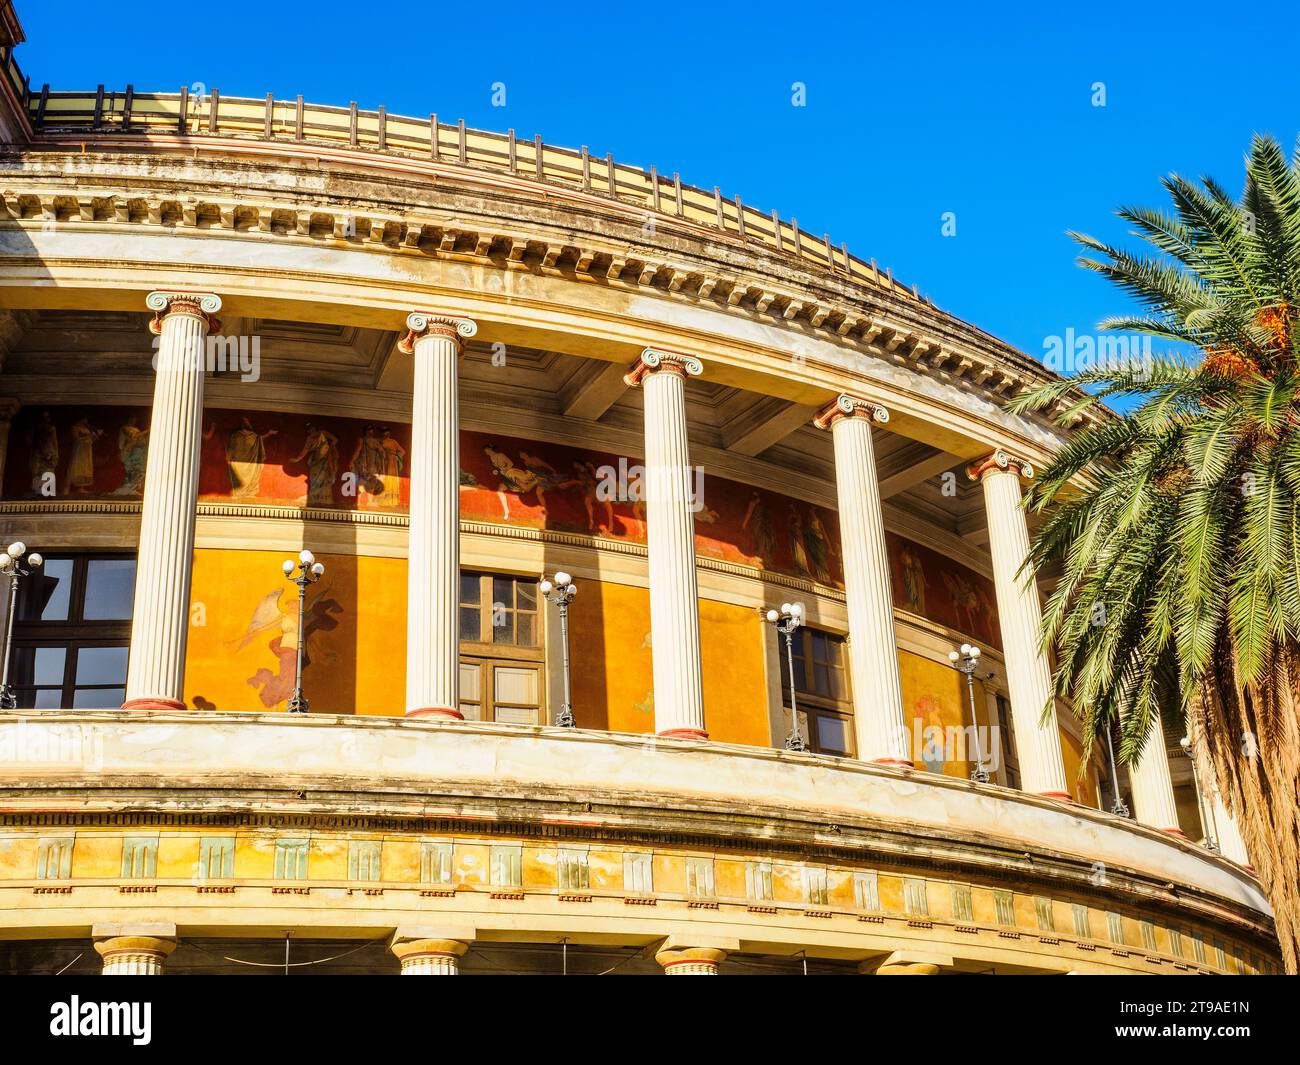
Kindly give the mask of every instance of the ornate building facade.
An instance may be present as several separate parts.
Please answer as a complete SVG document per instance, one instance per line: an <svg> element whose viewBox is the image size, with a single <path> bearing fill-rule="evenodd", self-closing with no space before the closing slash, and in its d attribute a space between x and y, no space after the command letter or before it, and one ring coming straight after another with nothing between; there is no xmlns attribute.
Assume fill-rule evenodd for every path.
<svg viewBox="0 0 1300 1065"><path fill-rule="evenodd" d="M0 534L45 556L15 587L9 674L18 708L0 711L0 963L10 971L234 972L275 963L375 972L1261 973L1277 967L1269 909L1230 821L1163 744L1118 774L1051 693L1050 662L1037 643L1041 591L1019 574L1029 539L1020 486L1064 440L1058 427L1003 411L1004 400L1048 371L829 239L658 171L439 120L200 92L59 92L29 86L12 55L22 33L6 2L0 74ZM301 601L280 566L307 548L325 568ZM538 582L560 570L574 577L566 630ZM803 612L787 643L766 612L792 603ZM948 658L963 643L983 650L969 679ZM288 714L301 668L311 712Z"/></svg>

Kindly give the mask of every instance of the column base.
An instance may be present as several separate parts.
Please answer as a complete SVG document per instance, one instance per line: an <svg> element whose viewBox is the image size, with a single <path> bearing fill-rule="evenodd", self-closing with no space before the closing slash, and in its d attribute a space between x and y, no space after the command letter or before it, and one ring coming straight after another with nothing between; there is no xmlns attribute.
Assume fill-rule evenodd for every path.
<svg viewBox="0 0 1300 1065"><path fill-rule="evenodd" d="M125 701L121 706L122 710L141 711L183 711L189 708L181 701L159 697L144 697Z"/></svg>
<svg viewBox="0 0 1300 1065"><path fill-rule="evenodd" d="M877 758L872 760L873 764L898 766L899 767L909 769L916 769L915 763L908 760L888 757Z"/></svg>
<svg viewBox="0 0 1300 1065"><path fill-rule="evenodd" d="M675 738L697 740L708 740L708 733L704 730L685 728L679 729L671 729L658 732L656 735L661 738Z"/></svg>
<svg viewBox="0 0 1300 1065"><path fill-rule="evenodd" d="M1073 805L1078 805L1072 796L1067 792L1049 791L1038 793L1040 796L1052 799Z"/></svg>
<svg viewBox="0 0 1300 1065"><path fill-rule="evenodd" d="M1187 838L1184 832L1179 828L1164 828L1160 830L1183 840Z"/></svg>
<svg viewBox="0 0 1300 1065"><path fill-rule="evenodd" d="M410 718L429 718L449 720L464 720L464 715L456 709L444 707L427 707L407 710L404 716Z"/></svg>

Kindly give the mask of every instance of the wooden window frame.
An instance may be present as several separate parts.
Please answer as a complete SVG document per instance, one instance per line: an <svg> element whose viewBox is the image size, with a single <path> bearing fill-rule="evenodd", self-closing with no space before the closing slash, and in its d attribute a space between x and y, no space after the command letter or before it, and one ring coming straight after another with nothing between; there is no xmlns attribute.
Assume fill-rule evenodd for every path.
<svg viewBox="0 0 1300 1065"><path fill-rule="evenodd" d="M21 611L26 602L25 597L34 594L33 578L27 578L21 590L13 627L13 652L15 659L20 651L32 650L33 658L39 648L60 648L65 650L62 680L57 684L23 683L16 670L16 661L11 662L11 681L21 704L35 704L38 691L58 691L60 709L73 709L77 691L124 692L126 676L121 684L76 684L77 667L82 649L106 647L129 649L132 618L103 620L85 618L89 569L92 562L107 561L136 561L136 556L128 552L54 551L46 556L45 567L51 562L70 560L73 565L66 618L54 620L21 620Z"/></svg>
<svg viewBox="0 0 1300 1065"><path fill-rule="evenodd" d="M459 663L477 667L479 671L479 698L475 700L461 699L462 704L478 705L480 721L494 722L497 708L495 685L495 668L500 667L533 668L538 673L538 700L535 725L548 725L546 659L543 625L545 600L537 586L537 579L528 575L465 569L461 571L458 590L457 632L460 632L461 611L473 607L478 609L479 636L477 640L459 639ZM512 603L506 608L511 617L516 639L518 634L518 618L521 614L533 617L534 644L530 646L493 641L495 606L493 581L506 580L512 583ZM478 579L478 603L463 603L460 590L466 577ZM519 585L533 586L534 597L531 609L520 609ZM519 704L520 709L534 710Z"/></svg>
<svg viewBox="0 0 1300 1065"><path fill-rule="evenodd" d="M805 740L812 752L852 758L856 756L856 739L847 652L846 637L841 634L802 625L794 634L793 650L797 668L802 661L805 685L795 689L799 715L806 719L806 728L801 725ZM843 723L847 752L824 750L820 742L817 718L831 718ZM831 677L837 674L841 677L843 698L812 690L805 686L812 681L816 665L825 665ZM790 688L795 678L788 675L788 658L784 635L778 634L780 663L779 670L783 711L790 712ZM818 662L814 657L814 634L825 638L830 646L838 647L838 662Z"/></svg>

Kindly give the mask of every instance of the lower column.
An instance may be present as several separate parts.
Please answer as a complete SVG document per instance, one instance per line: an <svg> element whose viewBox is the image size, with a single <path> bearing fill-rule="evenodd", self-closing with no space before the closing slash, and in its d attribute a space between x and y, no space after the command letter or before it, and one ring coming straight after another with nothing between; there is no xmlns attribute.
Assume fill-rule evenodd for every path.
<svg viewBox="0 0 1300 1065"><path fill-rule="evenodd" d="M396 943L391 948L401 964L401 975L459 975L459 959L468 951L470 944L464 941L444 939L422 939Z"/></svg>
<svg viewBox="0 0 1300 1065"><path fill-rule="evenodd" d="M1033 572L1021 572L1031 548L1023 505L1020 479L1033 477L1032 465L999 450L987 459L969 466L967 475L983 484L996 596L1014 730L1023 790L1071 802L1064 766L1049 664L1041 643L1042 612Z"/></svg>
<svg viewBox="0 0 1300 1065"><path fill-rule="evenodd" d="M1214 835L1221 854L1230 860L1248 868L1252 868L1249 855L1238 825L1224 804L1217 788L1211 785L1208 796L1210 808L1210 816L1213 822Z"/></svg>
<svg viewBox="0 0 1300 1065"><path fill-rule="evenodd" d="M150 936L119 936L97 940L94 945L103 960L102 975L162 975L164 971L164 962L177 945L175 940Z"/></svg>

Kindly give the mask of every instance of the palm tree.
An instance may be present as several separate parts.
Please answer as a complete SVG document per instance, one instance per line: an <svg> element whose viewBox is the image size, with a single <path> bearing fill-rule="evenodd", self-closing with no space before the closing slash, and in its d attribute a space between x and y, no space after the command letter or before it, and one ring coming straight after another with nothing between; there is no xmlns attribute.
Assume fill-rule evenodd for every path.
<svg viewBox="0 0 1300 1065"><path fill-rule="evenodd" d="M1101 367L1029 390L1011 401L1012 411L1056 411L1063 427L1091 408L1096 414L1055 458L1028 492L1027 506L1043 516L1027 564L1061 574L1045 611L1043 639L1057 651L1056 690L1081 709L1087 743L1118 721L1121 759L1132 763L1149 741L1163 754L1161 722L1185 723L1197 751L1202 783L1213 780L1237 821L1272 906L1287 972L1297 973L1300 929L1300 186L1300 145L1290 160L1272 137L1256 136L1247 159L1245 190L1238 202L1209 177L1194 182L1172 175L1162 182L1172 200L1172 213L1133 207L1117 212L1149 246L1138 255L1084 235L1070 234L1090 252L1079 261L1139 301L1145 313L1106 319L1099 328L1148 335L1197 349L1201 358L1156 357ZM1122 397L1135 405L1121 418L1098 405Z"/></svg>

